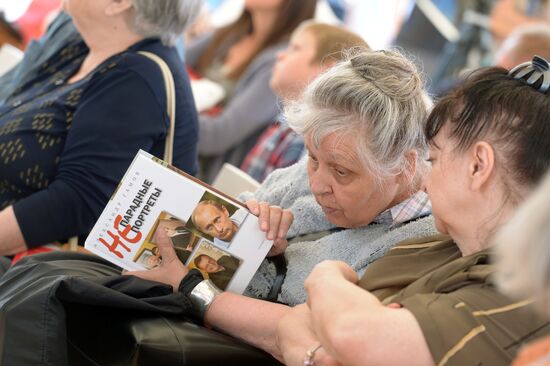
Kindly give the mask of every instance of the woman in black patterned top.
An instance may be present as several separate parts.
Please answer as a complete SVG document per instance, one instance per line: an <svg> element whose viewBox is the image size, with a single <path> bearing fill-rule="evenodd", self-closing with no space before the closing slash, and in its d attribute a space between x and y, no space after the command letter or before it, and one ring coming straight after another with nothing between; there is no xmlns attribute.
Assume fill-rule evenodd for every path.
<svg viewBox="0 0 550 366"><path fill-rule="evenodd" d="M169 120L166 111L165 85L158 65L137 51L148 51L160 56L169 66L175 80L177 105L174 150L174 165L192 174L196 172L197 118L187 75L175 49L171 46L196 12L199 1L167 0L160 3L153 0L98 1L64 0L64 10L71 15L80 35L76 35L42 65L38 73L23 85L19 86L0 108L0 244L0 255L12 254L28 248L78 235L85 235L93 225L138 149L145 150L162 157Z"/></svg>

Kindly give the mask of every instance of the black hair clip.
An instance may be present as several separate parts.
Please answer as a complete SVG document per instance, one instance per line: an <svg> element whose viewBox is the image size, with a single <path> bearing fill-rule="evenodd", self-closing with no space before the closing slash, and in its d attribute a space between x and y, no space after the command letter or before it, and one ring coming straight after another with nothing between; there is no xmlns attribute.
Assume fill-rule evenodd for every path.
<svg viewBox="0 0 550 366"><path fill-rule="evenodd" d="M550 66L547 60L539 56L535 55L532 60L516 66L507 74L518 80L522 80L532 87L545 94L550 88Z"/></svg>

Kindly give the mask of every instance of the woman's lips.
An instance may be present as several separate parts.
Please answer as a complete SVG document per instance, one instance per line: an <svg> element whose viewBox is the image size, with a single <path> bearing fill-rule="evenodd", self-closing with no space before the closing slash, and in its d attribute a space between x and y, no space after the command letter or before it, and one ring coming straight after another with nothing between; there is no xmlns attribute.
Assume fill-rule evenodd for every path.
<svg viewBox="0 0 550 366"><path fill-rule="evenodd" d="M334 208L327 206L321 205L322 209L325 214L330 214L334 213L338 211L336 208Z"/></svg>

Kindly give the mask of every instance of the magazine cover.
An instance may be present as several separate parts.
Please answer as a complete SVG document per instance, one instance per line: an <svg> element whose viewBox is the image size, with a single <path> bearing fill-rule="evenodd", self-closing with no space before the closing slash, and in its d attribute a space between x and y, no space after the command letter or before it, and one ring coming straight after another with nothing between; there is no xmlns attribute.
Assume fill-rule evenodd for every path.
<svg viewBox="0 0 550 366"><path fill-rule="evenodd" d="M127 270L153 269L162 262L157 245L167 243L173 245L180 260L190 268L198 268L205 278L210 278L220 289L242 293L271 247L272 243L260 229L258 218L249 212L244 205L145 152L140 150L110 200L85 242L85 248Z"/></svg>

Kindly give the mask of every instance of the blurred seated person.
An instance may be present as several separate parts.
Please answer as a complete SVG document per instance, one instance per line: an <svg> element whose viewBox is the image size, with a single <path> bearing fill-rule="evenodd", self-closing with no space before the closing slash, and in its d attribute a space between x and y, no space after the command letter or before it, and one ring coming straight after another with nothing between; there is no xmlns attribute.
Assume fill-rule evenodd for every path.
<svg viewBox="0 0 550 366"><path fill-rule="evenodd" d="M189 66L201 76L217 83L223 88L225 95L216 112L202 113L199 118L200 131L199 140L199 153L201 157L201 179L211 182L225 161L237 166L241 165L243 157L250 149L263 129L276 118L279 108L276 97L269 86L272 69L278 51L286 47L290 34L302 21L313 17L317 0L246 0L244 13L237 21L216 31L197 38L193 43L188 45L185 56Z"/></svg>
<svg viewBox="0 0 550 366"><path fill-rule="evenodd" d="M521 63L530 61L534 55L538 55L546 59L550 59L550 25L546 24L532 24L517 27L503 42L495 53L493 63L495 66L499 66L509 70ZM445 81L440 85L436 94L443 95L450 91L460 83L463 78L457 77Z"/></svg>
<svg viewBox="0 0 550 366"><path fill-rule="evenodd" d="M518 27L530 24L547 24L550 19L550 3L546 0L525 1L519 0L496 0L491 10L489 27L497 44L506 38Z"/></svg>
<svg viewBox="0 0 550 366"><path fill-rule="evenodd" d="M496 269L490 252L493 234L506 223L550 168L550 98L548 94L548 72L531 64L523 81L502 68L482 69L475 73L460 87L437 104L427 120L425 135L429 143L431 168L423 182L431 201L437 229L448 236L421 238L400 243L369 267L359 280L355 271L343 262L326 261L315 268L305 283L309 302L292 309L280 323L278 337L286 365L320 364L325 365L501 365L510 364L521 344L550 333L550 322L536 314L529 299L514 300L499 292L492 276ZM531 86L528 80L532 75L536 81Z"/></svg>
<svg viewBox="0 0 550 366"><path fill-rule="evenodd" d="M517 27L504 41L496 53L494 63L495 65L503 67L509 70L521 63L530 61L534 55L538 55L550 61L550 24L536 24Z"/></svg>
<svg viewBox="0 0 550 366"><path fill-rule="evenodd" d="M163 2L163 6L152 0L106 0L91 2L67 0L63 3L64 10L71 16L80 35L68 39L64 45L41 65L38 72L16 88L0 107L0 186L0 224L3 229L0 235L0 253L4 255L89 232L138 150L142 149L162 157L169 123L165 85L159 65L137 52L147 51L160 56L169 66L175 82L177 104L174 143L174 165L193 175L196 171L197 119L188 79L175 49L171 46L197 12L199 1L173 0Z"/></svg>
<svg viewBox="0 0 550 366"><path fill-rule="evenodd" d="M549 225L550 211L550 177L547 173L545 180L537 190L519 210L509 224L504 227L498 234L495 240L498 270L497 275L497 283L502 291L518 299L533 298L540 313L548 319L550 315L550 247L547 242L550 237ZM522 349L512 366L546 365L550 364L550 337L546 337L529 344Z"/></svg>
<svg viewBox="0 0 550 366"><path fill-rule="evenodd" d="M339 26L330 25L311 21L307 21L294 31L287 49L278 53L270 83L272 89L282 101L295 100L306 86L318 75L345 57L345 50L355 47L369 48L367 44L361 37ZM271 123L259 138L254 146L246 156L240 168L261 183L272 170L289 166L297 162L304 155L305 151L303 138L290 129L280 113L275 122Z"/></svg>

